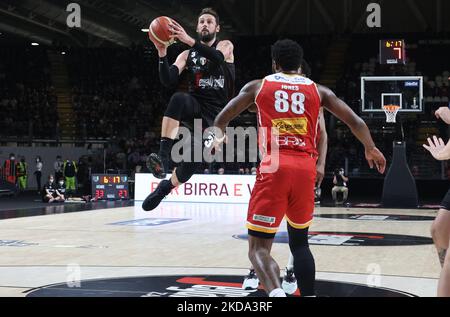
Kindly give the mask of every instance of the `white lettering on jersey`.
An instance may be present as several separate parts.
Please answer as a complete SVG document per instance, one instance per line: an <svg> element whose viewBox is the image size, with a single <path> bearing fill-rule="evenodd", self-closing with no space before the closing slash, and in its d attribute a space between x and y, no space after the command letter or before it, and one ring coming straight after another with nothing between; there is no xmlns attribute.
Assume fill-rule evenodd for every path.
<svg viewBox="0 0 450 317"><path fill-rule="evenodd" d="M266 77L264 78L269 82L277 82L291 84L297 85L300 84L307 85L311 85L315 83L311 80L307 78L300 75L289 75L281 73L276 73L278 74L273 74Z"/></svg>
<svg viewBox="0 0 450 317"><path fill-rule="evenodd" d="M211 76L208 78L201 78L199 81L198 86L201 88L213 88L215 89L224 88L225 81L224 76L221 76L218 78Z"/></svg>
<svg viewBox="0 0 450 317"><path fill-rule="evenodd" d="M298 86L294 86L282 85L281 89L284 90L288 90L299 91L299 87Z"/></svg>
<svg viewBox="0 0 450 317"><path fill-rule="evenodd" d="M306 145L305 141L302 139L298 137L294 136L277 136L276 143L277 141L278 146L292 146L305 147Z"/></svg>

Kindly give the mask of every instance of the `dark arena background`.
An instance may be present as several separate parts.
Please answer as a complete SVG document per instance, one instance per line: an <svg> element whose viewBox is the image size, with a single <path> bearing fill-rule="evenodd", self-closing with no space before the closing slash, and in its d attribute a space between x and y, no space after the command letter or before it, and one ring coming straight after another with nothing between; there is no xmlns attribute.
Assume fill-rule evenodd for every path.
<svg viewBox="0 0 450 317"><path fill-rule="evenodd" d="M310 79L329 88L366 122L376 145L386 158L386 171L382 174L370 168L365 158L365 149L345 123L324 109L328 145L323 183L315 191L314 219L307 236L316 267L316 295L328 297L358 297L437 296L441 267L433 240L438 235L449 243L450 219L441 203L448 189L450 169L447 159L437 160L422 146L435 135L448 142L450 127L434 113L450 108L450 1L268 0L74 0L1 0L0 13L0 297L77 297L81 296L172 297L268 297L262 283L245 288L249 272L247 211L260 160L250 157L257 140L247 136L243 145L235 141L233 160L197 163L194 176L171 192L153 211L143 211L143 201L162 181L151 174L149 156L160 151L162 123L172 95L191 92L189 73L182 72L175 86L168 88L161 83L158 52L149 38L151 21L163 15L176 20L194 40L201 9L211 7L221 16L217 39L232 41L236 79L228 88L236 96L246 83L272 74L271 46L279 39L289 38L300 44L311 70ZM275 237L271 253L281 268L280 282L286 290L289 239L284 219ZM229 125L251 130L258 126L257 114L246 110ZM190 46L177 39L167 50L169 66ZM444 255L442 279L450 289L450 259ZM221 85L214 77L196 80L198 84ZM302 295L294 281L294 289L286 292L290 298ZM444 220L430 230L440 208ZM209 62L201 56L199 69ZM170 161L169 172L180 162ZM292 186L304 186L301 177Z"/></svg>

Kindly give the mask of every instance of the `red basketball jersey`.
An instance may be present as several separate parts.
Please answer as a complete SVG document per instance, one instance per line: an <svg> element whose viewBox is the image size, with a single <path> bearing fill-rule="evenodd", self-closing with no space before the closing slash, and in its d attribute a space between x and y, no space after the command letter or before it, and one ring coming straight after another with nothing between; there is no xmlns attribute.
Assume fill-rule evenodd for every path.
<svg viewBox="0 0 450 317"><path fill-rule="evenodd" d="M259 142L260 150L263 156L271 153L271 144L278 144L280 152L305 153L314 156L318 156L317 147L319 132L319 111L321 104L320 98L316 84L311 80L299 75L293 75L281 73L277 73L264 78L260 90L257 95L255 100L258 110Z"/></svg>

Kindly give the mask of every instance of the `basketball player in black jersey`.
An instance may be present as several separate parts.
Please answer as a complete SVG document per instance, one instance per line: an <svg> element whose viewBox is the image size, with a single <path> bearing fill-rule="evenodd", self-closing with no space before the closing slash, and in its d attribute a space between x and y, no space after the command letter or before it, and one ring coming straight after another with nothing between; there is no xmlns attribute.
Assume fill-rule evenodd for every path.
<svg viewBox="0 0 450 317"><path fill-rule="evenodd" d="M172 146L177 135L180 123L189 128L193 128L195 119L202 119L203 129L212 126L215 117L233 96L234 88L235 71L233 49L233 45L229 40L217 41L216 34L220 31L219 18L216 12L210 8L204 8L198 18L197 31L198 39L194 40L178 23L174 22L170 25L173 38L187 45L191 48L182 52L177 58L174 64L170 66L167 59L167 46L160 44L155 44L160 58L159 65L159 77L163 85L169 88L177 87L179 76L183 71L187 71L189 76L189 93L176 92L171 98L163 118L162 125L160 149L158 154L152 152L147 161L147 166L154 176L161 179L165 178L168 171ZM142 208L147 211L155 209L164 197L169 194L172 189L189 180L201 162L181 162L177 168L173 171L171 179L161 181L158 187L143 202ZM203 141L193 139L195 144Z"/></svg>

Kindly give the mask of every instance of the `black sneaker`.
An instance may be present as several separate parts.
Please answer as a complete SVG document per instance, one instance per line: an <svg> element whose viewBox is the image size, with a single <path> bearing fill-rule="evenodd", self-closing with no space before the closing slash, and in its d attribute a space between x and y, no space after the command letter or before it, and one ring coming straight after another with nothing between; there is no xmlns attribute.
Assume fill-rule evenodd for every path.
<svg viewBox="0 0 450 317"><path fill-rule="evenodd" d="M163 162L159 155L155 153L151 153L148 157L146 161L146 165L147 167L154 176L155 177L159 179L165 179L166 175L165 168L163 164Z"/></svg>
<svg viewBox="0 0 450 317"><path fill-rule="evenodd" d="M142 205L143 210L148 211L150 211L156 208L160 203L171 191L174 187L171 182L170 180L162 180L159 184L155 191L150 194L144 201Z"/></svg>

